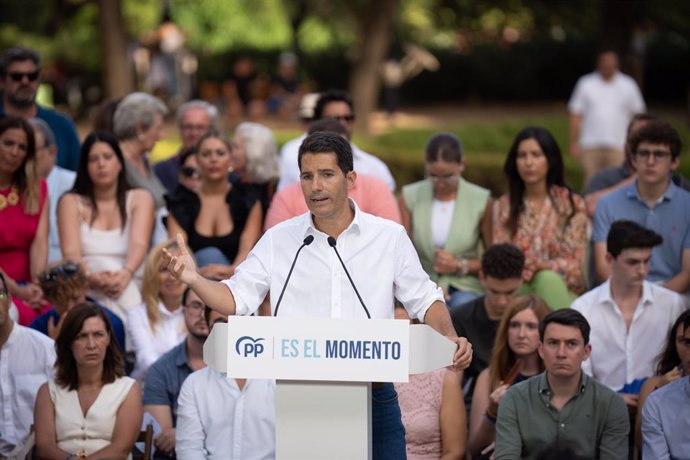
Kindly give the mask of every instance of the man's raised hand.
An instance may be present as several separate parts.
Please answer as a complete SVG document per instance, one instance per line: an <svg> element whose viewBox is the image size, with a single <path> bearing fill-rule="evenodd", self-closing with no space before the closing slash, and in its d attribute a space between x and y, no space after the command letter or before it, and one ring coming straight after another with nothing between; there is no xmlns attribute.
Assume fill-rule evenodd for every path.
<svg viewBox="0 0 690 460"><path fill-rule="evenodd" d="M168 249L164 248L161 255L162 266L166 267L169 272L176 278L190 287L199 276L194 258L189 252L186 244L181 234L179 232L176 236L177 245L179 249L179 255L175 256L168 251Z"/></svg>

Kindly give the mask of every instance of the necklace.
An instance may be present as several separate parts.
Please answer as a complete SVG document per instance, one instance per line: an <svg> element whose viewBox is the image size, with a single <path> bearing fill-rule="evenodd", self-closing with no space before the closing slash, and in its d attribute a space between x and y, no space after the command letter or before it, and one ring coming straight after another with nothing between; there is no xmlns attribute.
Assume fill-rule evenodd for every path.
<svg viewBox="0 0 690 460"><path fill-rule="evenodd" d="M10 192L7 196L0 194L0 211L4 210L8 206L16 206L19 202L19 197L18 190L15 186L11 186Z"/></svg>

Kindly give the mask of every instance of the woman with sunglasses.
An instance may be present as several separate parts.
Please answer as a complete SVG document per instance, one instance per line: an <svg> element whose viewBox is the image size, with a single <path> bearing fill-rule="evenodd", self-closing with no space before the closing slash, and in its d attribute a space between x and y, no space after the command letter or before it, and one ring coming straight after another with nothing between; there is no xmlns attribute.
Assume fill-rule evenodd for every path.
<svg viewBox="0 0 690 460"><path fill-rule="evenodd" d="M495 339L489 367L485 369L479 374L472 397L468 446L468 451L472 458L488 458L489 447L495 440L495 423L501 398L510 386L540 373L544 370L543 362L538 353L539 342L539 323L550 311L545 302L535 295L516 297L509 305L501 318Z"/></svg>
<svg viewBox="0 0 690 460"><path fill-rule="evenodd" d="M19 324L27 326L44 311L48 309L42 292L37 282L39 273L43 271L47 263L48 253L48 195L46 182L39 177L36 167L36 152L33 128L25 121L15 117L6 117L0 121L0 223L0 268L6 277L8 288L19 311Z"/></svg>
<svg viewBox="0 0 690 460"><path fill-rule="evenodd" d="M124 360L116 344L109 319L99 307L86 301L74 307L67 315L55 342L57 357L55 365L55 379L41 386L36 399L34 422L37 457L44 459L69 459L84 458L117 459L131 458L130 453L140 432L143 415L140 389L134 380L124 375Z"/></svg>
<svg viewBox="0 0 690 460"><path fill-rule="evenodd" d="M514 243L525 255L525 268L523 272L523 292L534 292L542 298L553 309L568 307L573 300L586 289L584 273L585 256L589 223L583 198L571 191L565 183L563 161L560 148L550 132L540 127L530 127L524 129L517 135L505 161L504 172L507 178L509 191L495 202L493 212L493 243Z"/></svg>
<svg viewBox="0 0 690 460"><path fill-rule="evenodd" d="M490 216L491 205L490 192L462 178L464 168L463 151L460 139L452 133L438 133L429 140L426 147L425 160L426 179L403 187L400 199L400 209L403 223L414 244L424 269L447 293L448 304L451 311L481 295L482 289L477 276L480 268L479 251L481 242L486 247L491 244L491 229Z"/></svg>
<svg viewBox="0 0 690 460"><path fill-rule="evenodd" d="M110 134L103 132L93 132L82 143L79 166L73 189L61 197L58 207L58 227L63 255L66 259L85 264L90 288L89 296L112 310L126 323L126 312L142 302L137 276L149 247L153 223L153 200L149 192L143 189L130 189L125 180L125 160L116 139Z"/></svg>
<svg viewBox="0 0 690 460"><path fill-rule="evenodd" d="M261 234L262 222L262 207L255 194L248 193L241 187L229 182L227 177L232 165L232 146L222 133L216 130L211 130L202 136L197 145L197 159L201 180L200 188L198 194L181 187L174 196L167 196L169 215L167 220L168 230L171 240L180 233L194 253L201 271L205 276L223 279L230 277L236 266L244 260Z"/></svg>

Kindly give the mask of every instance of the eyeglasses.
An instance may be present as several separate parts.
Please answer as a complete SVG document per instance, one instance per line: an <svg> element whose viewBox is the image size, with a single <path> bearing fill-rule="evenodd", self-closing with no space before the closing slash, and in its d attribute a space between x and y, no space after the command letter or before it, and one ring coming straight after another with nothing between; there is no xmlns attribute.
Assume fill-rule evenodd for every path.
<svg viewBox="0 0 690 460"><path fill-rule="evenodd" d="M181 174L185 177L188 178L194 178L198 179L199 177L199 172L196 168L188 166L185 166L180 169Z"/></svg>
<svg viewBox="0 0 690 460"><path fill-rule="evenodd" d="M657 160L663 160L668 158L671 156L671 152L666 150L656 150L640 149L635 152L636 156L645 160L652 156Z"/></svg>
<svg viewBox="0 0 690 460"><path fill-rule="evenodd" d="M200 125L184 124L180 126L180 130L186 132L204 132L208 131L211 127L204 125Z"/></svg>
<svg viewBox="0 0 690 460"><path fill-rule="evenodd" d="M195 301L183 306L193 312L197 313L205 309L206 305L202 303L197 301Z"/></svg>
<svg viewBox="0 0 690 460"><path fill-rule="evenodd" d="M355 116L352 114L348 115L337 115L329 117L330 118L334 120L336 120L340 122L352 122L355 120Z"/></svg>
<svg viewBox="0 0 690 460"><path fill-rule="evenodd" d="M64 264L54 267L47 271L43 275L43 279L47 282L56 282L60 278L70 278L74 276L78 273L79 269L79 265L73 262L68 262Z"/></svg>
<svg viewBox="0 0 690 460"><path fill-rule="evenodd" d="M41 71L37 70L32 72L9 72L10 78L15 82L21 82L25 76L31 83L37 80Z"/></svg>

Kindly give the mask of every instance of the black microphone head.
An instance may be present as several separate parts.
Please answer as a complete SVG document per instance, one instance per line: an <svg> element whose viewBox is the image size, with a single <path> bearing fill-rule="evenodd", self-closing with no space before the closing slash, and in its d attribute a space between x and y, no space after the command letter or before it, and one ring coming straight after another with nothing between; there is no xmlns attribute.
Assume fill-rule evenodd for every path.
<svg viewBox="0 0 690 460"><path fill-rule="evenodd" d="M330 235L327 239L329 246L334 247L336 246L336 239L331 236Z"/></svg>
<svg viewBox="0 0 690 460"><path fill-rule="evenodd" d="M311 244L313 242L314 238L314 236L313 235L309 235L303 240L303 244L307 246Z"/></svg>

